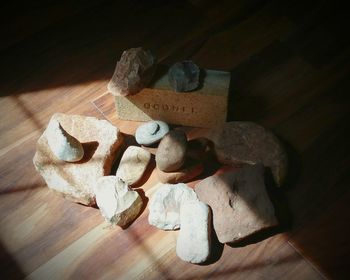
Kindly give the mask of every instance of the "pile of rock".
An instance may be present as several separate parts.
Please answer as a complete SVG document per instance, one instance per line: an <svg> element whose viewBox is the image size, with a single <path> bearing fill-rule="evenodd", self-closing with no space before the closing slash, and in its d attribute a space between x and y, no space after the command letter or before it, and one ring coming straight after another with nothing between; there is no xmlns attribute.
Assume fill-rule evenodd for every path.
<svg viewBox="0 0 350 280"><path fill-rule="evenodd" d="M122 147L122 137L119 129L106 121L84 116L60 114L54 114L42 136L38 140L36 153L33 160L34 165L46 182L49 188L61 194L72 201L91 206L97 204L100 209L102 215L109 223L123 227L129 225L139 214L143 205L143 201L137 191L130 189L141 180L151 160L151 154L142 148L135 146L129 146L123 154L115 176L110 176L112 164Z"/></svg>

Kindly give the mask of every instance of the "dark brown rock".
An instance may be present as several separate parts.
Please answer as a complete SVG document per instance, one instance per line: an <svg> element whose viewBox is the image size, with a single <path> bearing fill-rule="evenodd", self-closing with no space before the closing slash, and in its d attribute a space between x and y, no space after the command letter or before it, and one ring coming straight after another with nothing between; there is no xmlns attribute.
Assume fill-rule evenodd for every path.
<svg viewBox="0 0 350 280"><path fill-rule="evenodd" d="M122 96L131 95L137 93L149 83L155 73L156 65L155 57L151 53L150 51L146 51L141 48L132 48L123 52L121 57L116 66L115 71L108 85L108 89L113 95L117 96L121 95Z"/></svg>
<svg viewBox="0 0 350 280"><path fill-rule="evenodd" d="M213 214L213 225L220 242L225 243L229 243L238 241L260 230L277 225L277 220L275 216L274 208L267 194L264 182L264 167L261 163L251 166L248 165L236 171L231 171L208 177L195 186L195 191L200 200L206 203L212 208Z"/></svg>
<svg viewBox="0 0 350 280"><path fill-rule="evenodd" d="M166 172L170 172L178 170L182 167L185 161L187 148L187 139L186 135L183 131L179 130L172 130L163 137L158 147L155 157L157 167L161 170Z"/></svg>
<svg viewBox="0 0 350 280"><path fill-rule="evenodd" d="M287 156L279 140L272 132L257 124L252 122L238 122L228 122L222 127L210 130L208 136L214 143L214 147L217 158L220 163L227 164L241 164L239 163L255 164L259 162L263 163L265 167L269 167L277 184L281 186L286 176L287 170Z"/></svg>

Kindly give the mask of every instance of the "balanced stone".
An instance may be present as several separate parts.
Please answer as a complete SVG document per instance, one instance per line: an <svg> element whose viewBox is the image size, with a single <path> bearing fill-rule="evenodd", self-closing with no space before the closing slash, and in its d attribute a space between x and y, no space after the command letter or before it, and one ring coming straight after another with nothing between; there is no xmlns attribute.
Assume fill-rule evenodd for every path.
<svg viewBox="0 0 350 280"><path fill-rule="evenodd" d="M95 204L95 197L93 188L98 178L109 174L115 157L122 143L122 138L119 129L108 122L104 120L99 120L93 117L88 117L76 115L69 115L56 113L52 117L49 123L48 127L50 127L52 122L59 123L64 130L81 142L84 149L84 156L79 162L74 163L63 161L56 157L49 145L47 128L37 142L37 149L33 161L35 167L44 179L49 188L61 194L68 199L87 205L91 205Z"/></svg>
<svg viewBox="0 0 350 280"><path fill-rule="evenodd" d="M186 158L187 144L187 140L186 135L183 131L179 130L173 130L166 134L163 138L160 143L157 150L155 158L157 167L161 170L167 172L175 171L180 169L184 163Z"/></svg>
<svg viewBox="0 0 350 280"><path fill-rule="evenodd" d="M135 137L138 144L147 146L152 145L160 141L164 136L166 134L169 132L169 127L165 122L161 121L150 121L143 124L138 127L135 133Z"/></svg>
<svg viewBox="0 0 350 280"><path fill-rule="evenodd" d="M238 121L234 122L228 122L222 127L211 130L208 135L208 138L214 141L215 151L218 161L224 164L236 164L242 163L253 164L261 162L265 165L263 166L270 168L276 183L280 186L282 185L287 173L287 156L280 141L278 139L272 132L257 124L252 122L243 122Z"/></svg>
<svg viewBox="0 0 350 280"><path fill-rule="evenodd" d="M96 197L96 202L105 220L112 224L117 225L124 227L130 224L139 214L143 204L143 202L140 196L137 191L131 190L127 184L121 179L115 176L106 176L99 178L94 189Z"/></svg>
<svg viewBox="0 0 350 280"><path fill-rule="evenodd" d="M82 146L80 142L74 137L65 131L62 127L57 120L52 120L49 124L46 130L46 135L49 146L53 153L57 158L61 160L70 162L74 162L78 161L82 159L84 155L84 151Z"/></svg>
<svg viewBox="0 0 350 280"><path fill-rule="evenodd" d="M195 186L195 190L200 200L208 204L211 208L213 212L213 223L218 239L222 243L229 243L238 241L250 235L263 229L277 225L274 208L268 196L264 182L264 167L261 163L252 166L248 165L236 171L232 171L208 177Z"/></svg>
<svg viewBox="0 0 350 280"><path fill-rule="evenodd" d="M193 200L197 201L198 199L196 193L190 188L185 184L181 183L177 184L162 184L160 183L155 186L157 189L151 198L149 204L149 215L148 220L150 224L160 229L167 230L174 230L180 228L180 208L183 203Z"/></svg>
<svg viewBox="0 0 350 280"><path fill-rule="evenodd" d="M190 201L183 204L180 209L180 215L181 227L176 246L176 253L182 260L196 264L205 262L209 258L211 249L211 212L207 204L199 201Z"/></svg>
<svg viewBox="0 0 350 280"><path fill-rule="evenodd" d="M163 183L169 183L173 184L182 182L183 183L189 182L190 181L198 176L203 172L204 168L203 164L200 161L191 159L187 159L183 167L179 170L171 172L165 172L161 170L158 168L156 169L159 181Z"/></svg>
<svg viewBox="0 0 350 280"><path fill-rule="evenodd" d="M187 61L178 62L171 66L168 72L169 82L175 92L185 92L194 90L198 87L199 83L199 78L200 70L198 66L191 61L187 60Z"/></svg>
<svg viewBox="0 0 350 280"><path fill-rule="evenodd" d="M123 96L130 95L134 94L138 92L148 84L151 80L155 72L156 66L156 62L155 58L150 51L146 51L141 48L132 48L123 52L121 57L116 66L115 71L108 85L108 89L113 95L118 96Z"/></svg>
<svg viewBox="0 0 350 280"><path fill-rule="evenodd" d="M122 157L116 173L116 176L120 178L129 185L133 185L137 183L142 177L150 161L151 157L151 153L140 147L134 146L129 146L125 151Z"/></svg>

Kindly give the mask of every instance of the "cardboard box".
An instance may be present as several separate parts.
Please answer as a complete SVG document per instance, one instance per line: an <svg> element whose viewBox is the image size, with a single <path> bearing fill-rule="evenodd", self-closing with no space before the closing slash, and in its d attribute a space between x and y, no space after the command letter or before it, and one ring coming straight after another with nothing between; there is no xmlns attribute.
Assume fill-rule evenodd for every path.
<svg viewBox="0 0 350 280"><path fill-rule="evenodd" d="M204 127L211 127L222 124L226 121L227 109L227 104L230 80L230 73L228 72L209 70L202 70L203 74L201 78L201 84L197 90L189 92L176 92L172 90L168 81L167 70L162 69L158 71L153 83L149 88L145 88L137 94L125 97L119 96L115 97L115 102L118 119L139 121L160 120L164 121L170 124L176 124L185 126Z"/></svg>

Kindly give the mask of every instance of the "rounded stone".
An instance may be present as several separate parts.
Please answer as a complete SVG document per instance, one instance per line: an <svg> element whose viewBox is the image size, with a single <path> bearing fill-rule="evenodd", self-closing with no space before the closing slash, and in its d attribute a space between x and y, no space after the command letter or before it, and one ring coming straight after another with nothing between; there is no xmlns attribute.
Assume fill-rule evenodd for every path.
<svg viewBox="0 0 350 280"><path fill-rule="evenodd" d="M161 171L170 172L178 170L182 167L184 163L186 158L187 146L187 139L186 135L183 131L179 130L172 130L164 136L159 145L155 156L156 164Z"/></svg>
<svg viewBox="0 0 350 280"><path fill-rule="evenodd" d="M150 121L143 124L138 127L135 133L135 137L138 144L148 146L156 143L160 141L164 136L166 134L169 132L169 127L166 123L162 121L154 120L155 121Z"/></svg>

